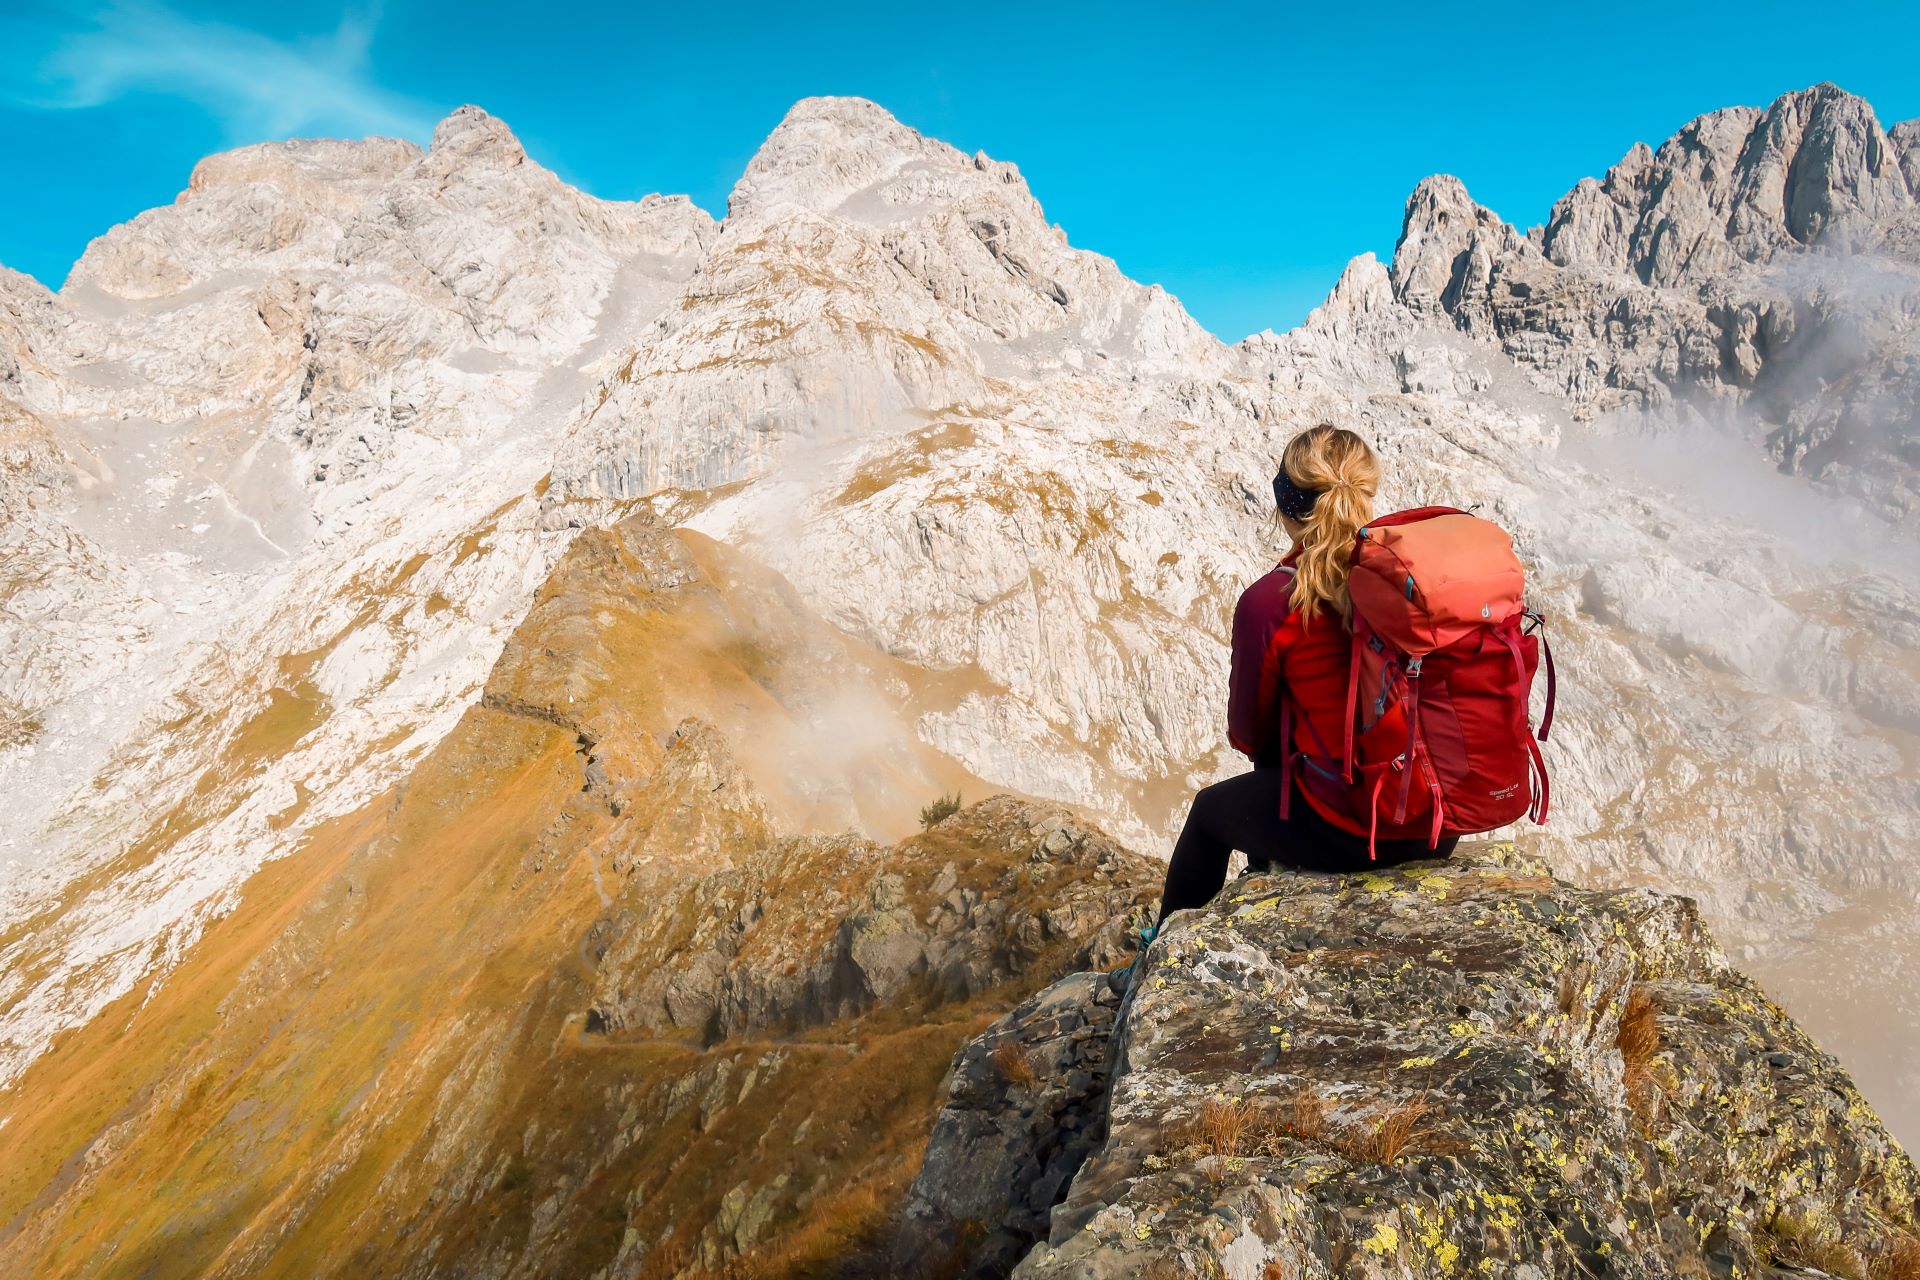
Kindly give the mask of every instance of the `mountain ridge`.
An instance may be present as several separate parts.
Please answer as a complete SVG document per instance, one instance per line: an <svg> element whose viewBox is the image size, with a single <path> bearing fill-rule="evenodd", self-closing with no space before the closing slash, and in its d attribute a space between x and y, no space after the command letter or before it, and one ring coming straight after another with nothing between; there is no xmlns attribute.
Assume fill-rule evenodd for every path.
<svg viewBox="0 0 1920 1280"><path fill-rule="evenodd" d="M892 849L856 834L800 835L785 827L824 801L881 805L890 779L912 798L978 782L896 730L851 745L802 736L810 705L833 694L865 656L808 612L795 593L736 553L641 514L574 540L490 672L485 696L396 784L249 879L241 907L210 922L167 981L129 994L60 1039L0 1099L10 1158L0 1176L0 1268L47 1276L82 1273L193 1275L446 1274L718 1269L817 1215L843 1232L791 1244L827 1258L897 1196L901 1168L918 1152L947 1058L988 1010L1071 967L1112 963L1150 896L1151 868L1060 808L1006 796L984 800Z"/></svg>
<svg viewBox="0 0 1920 1280"><path fill-rule="evenodd" d="M1125 1002L1109 975L1150 915L1159 868L1060 805L1003 794L921 818L922 831L889 847L849 830L795 835L788 824L981 783L918 742L885 658L812 613L799 592L738 551L644 512L580 533L540 588L489 672L483 695L398 784L263 868L174 969L59 1039L0 1099L0 1268L61 1275L701 1277L1052 1274L1091 1260L1100 1274L1290 1258L1307 1276L1485 1258L1578 1273L1814 1258L1815 1226L1838 1223L1855 1249L1896 1244L1914 1226L1912 1167L1833 1061L1726 963L1685 899L1560 883L1505 848L1378 874L1246 876L1212 906L1176 915L1144 958ZM1234 1107L1289 1099L1290 1082L1327 1094L1332 1128L1225 1148L1190 1113L1231 1093ZM1348 1138L1418 1083L1433 1101L1402 1151L1368 1151ZM868 733L819 732L819 702L862 683L884 692L859 712ZM1656 1043L1629 1051L1623 1030L1636 991L1654 991Z"/></svg>

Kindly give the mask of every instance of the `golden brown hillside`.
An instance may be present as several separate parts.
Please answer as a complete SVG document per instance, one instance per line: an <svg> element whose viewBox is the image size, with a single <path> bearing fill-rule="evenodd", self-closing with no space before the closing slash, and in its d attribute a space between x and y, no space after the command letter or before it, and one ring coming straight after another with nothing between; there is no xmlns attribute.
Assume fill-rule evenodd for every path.
<svg viewBox="0 0 1920 1280"><path fill-rule="evenodd" d="M901 830L934 794L983 786L903 731L884 696L890 664L807 613L784 583L718 545L638 518L577 540L498 663L484 699L400 787L261 872L179 966L61 1041L0 1102L0 1274L44 1276L819 1275L856 1261L912 1180L953 1051L1001 1011L1071 967L1116 961L1128 914L1152 897L1152 869L1055 808L998 796L890 847L860 835L786 835L805 828Z"/></svg>

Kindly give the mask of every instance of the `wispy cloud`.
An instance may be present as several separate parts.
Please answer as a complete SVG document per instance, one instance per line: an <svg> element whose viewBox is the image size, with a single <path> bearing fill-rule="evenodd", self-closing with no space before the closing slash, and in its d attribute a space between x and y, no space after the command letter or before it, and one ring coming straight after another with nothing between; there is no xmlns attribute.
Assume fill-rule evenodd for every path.
<svg viewBox="0 0 1920 1280"><path fill-rule="evenodd" d="M88 17L70 10L53 10L37 25L42 40L13 42L17 51L37 45L46 52L37 64L10 69L17 104L52 110L99 108L136 93L159 93L193 101L208 111L235 142L318 134L354 136L381 134L422 139L430 131L435 113L426 105L373 82L368 55L373 26L371 18L349 14L325 40L290 42L222 22L194 17L160 5L135 1L110 4Z"/></svg>

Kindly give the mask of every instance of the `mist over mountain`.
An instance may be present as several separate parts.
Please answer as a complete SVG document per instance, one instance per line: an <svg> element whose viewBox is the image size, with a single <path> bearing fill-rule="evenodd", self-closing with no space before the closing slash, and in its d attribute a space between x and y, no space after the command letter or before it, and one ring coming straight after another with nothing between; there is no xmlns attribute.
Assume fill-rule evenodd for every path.
<svg viewBox="0 0 1920 1280"><path fill-rule="evenodd" d="M1132 849L1162 855L1194 788L1240 767L1224 749L1227 626L1238 591L1282 554L1266 484L1286 440L1326 419L1361 430L1387 469L1382 510L1428 502L1474 507L1514 532L1551 630L1562 678L1551 825L1518 835L1562 875L1693 895L1734 954L1855 1073L1894 1131L1913 1139L1920 944L1920 120L1883 128L1868 104L1828 84L1691 123L1657 149L1637 145L1530 232L1507 226L1454 178L1413 192L1392 265L1358 257L1307 324L1229 346L1049 222L1015 166L906 129L875 104L847 98L799 102L748 165L718 223L683 197L611 202L584 196L530 159L505 124L472 106L448 116L425 151L402 141L268 143L204 160L172 203L94 240L59 294L0 269L0 1116L48 1172L86 1151L86 1178L7 1183L0 1254L86 1270L85 1251L58 1254L62 1235L122 1240L102 1223L156 1178L300 1179L315 1198L301 1221L426 1153L477 1188L499 1185L533 1102L481 1087L538 1059L458 1026L582 1036L589 1015L638 1062L674 1036L719 1055L734 1041L806 1027L850 1045L919 1017L948 1028L901 1057L939 1069L991 991L1009 1003L1095 943L1136 888L1060 804ZM449 1022L426 1029L353 970L368 882L411 896L448 966L466 949L550 1000L531 1024L497 991L443 991ZM860 879L820 919L850 923L754 950L768 877L791 893L871 862L917 827L918 808L949 787L1055 805L981 819L965 857L901 886ZM244 1065L282 974L335 985L329 1017L378 1006L390 1039L328 1051L319 1010L274 1009L325 1128L285 1166L257 1159L276 1082ZM742 1226L755 1187L673 1184L696 1224L680 1247L716 1266L761 1238ZM207 1219L236 1252L199 1260L238 1275L323 1227L287 1227L238 1192ZM1047 892L1018 878L1030 845L1086 852L1088 875L1117 881L1095 907L1048 918ZM79 1078L61 1055L136 1026L152 1053ZM742 1104L718 1058L676 1060L659 1078ZM545 1240L599 1203L576 1182L539 1221ZM788 839L816 868L790 885L754 857ZM513 1247L504 1235L416 1257L418 1270ZM938 1000L850 973L942 974ZM406 1182L407 1211L436 1222L430 1181ZM686 884L685 919L634 900ZM656 1241L615 1233L605 1257L638 1261ZM670 1117L694 1094L620 1101ZM448 859L449 880L407 878L415 859ZM419 1091L444 1072L468 1082L429 1105ZM732 925L711 937L699 914L721 901ZM195 1133L191 1170L168 1125Z"/></svg>

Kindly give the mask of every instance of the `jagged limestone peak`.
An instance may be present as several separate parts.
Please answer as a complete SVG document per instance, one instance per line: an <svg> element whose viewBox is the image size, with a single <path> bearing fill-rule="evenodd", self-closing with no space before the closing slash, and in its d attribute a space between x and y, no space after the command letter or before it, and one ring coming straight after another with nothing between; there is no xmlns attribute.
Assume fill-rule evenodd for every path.
<svg viewBox="0 0 1920 1280"><path fill-rule="evenodd" d="M797 102L759 148L728 198L729 222L785 204L829 213L850 196L916 164L955 170L971 165L971 160L957 149L919 134L876 103L856 97L811 97Z"/></svg>
<svg viewBox="0 0 1920 1280"><path fill-rule="evenodd" d="M1646 283L1669 287L1817 244L1849 250L1866 244L1876 228L1914 206L1914 196L1897 147L1881 128L1870 104L1830 83L1783 95L1764 110L1740 106L1714 111L1689 122L1655 151L1638 142L1600 181L1584 180L1556 204L1543 234L1543 249L1554 262L1597 272L1630 272Z"/></svg>
<svg viewBox="0 0 1920 1280"><path fill-rule="evenodd" d="M910 219L939 220L946 213L972 224L982 240L1045 243L1064 249L1064 234L1049 225L1017 166L977 151L971 155L905 125L878 104L856 97L814 97L797 102L759 148L730 195L725 226L753 238L790 217L827 216L875 226L893 226Z"/></svg>
<svg viewBox="0 0 1920 1280"><path fill-rule="evenodd" d="M1422 180L1409 197L1393 258L1391 272L1397 298L1413 312L1431 314L1450 308L1460 295L1463 277L1473 272L1469 259L1483 263L1500 254L1524 252L1525 240L1496 214L1473 200L1462 181L1450 175L1438 175Z"/></svg>

